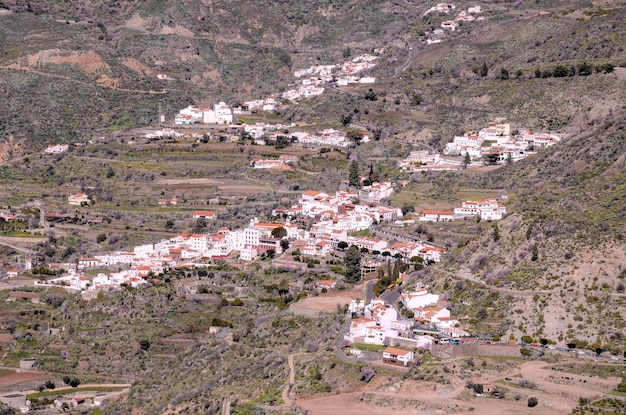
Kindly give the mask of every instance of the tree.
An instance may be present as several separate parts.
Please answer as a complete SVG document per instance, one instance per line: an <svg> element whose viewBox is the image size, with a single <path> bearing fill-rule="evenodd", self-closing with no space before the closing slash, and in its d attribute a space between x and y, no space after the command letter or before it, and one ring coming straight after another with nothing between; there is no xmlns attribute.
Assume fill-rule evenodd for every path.
<svg viewBox="0 0 626 415"><path fill-rule="evenodd" d="M140 348L145 351L149 350L149 349L151 345L150 341L146 339L144 339L139 341Z"/></svg>
<svg viewBox="0 0 626 415"><path fill-rule="evenodd" d="M360 183L359 168L357 160L353 160L350 165L349 168L349 178L348 176L349 185L355 187L359 188L360 187Z"/></svg>
<svg viewBox="0 0 626 415"><path fill-rule="evenodd" d="M281 239L287 236L287 232L285 228L283 227L277 227L272 230L271 235L274 238Z"/></svg>
<svg viewBox="0 0 626 415"><path fill-rule="evenodd" d="M115 175L115 171L113 170L111 166L109 166L106 174L106 178L111 178Z"/></svg>
<svg viewBox="0 0 626 415"><path fill-rule="evenodd" d="M568 343L566 344L569 349L575 349L576 347L576 343Z"/></svg>
<svg viewBox="0 0 626 415"><path fill-rule="evenodd" d="M529 397L527 403L528 407L535 407L538 403L538 399L535 397Z"/></svg>
<svg viewBox="0 0 626 415"><path fill-rule="evenodd" d="M464 158L463 165L464 168L468 168L466 167L471 163L471 159L469 153L466 151Z"/></svg>
<svg viewBox="0 0 626 415"><path fill-rule="evenodd" d="M97 243L101 243L107 240L107 235L105 233L101 233L97 235L96 240Z"/></svg>
<svg viewBox="0 0 626 415"><path fill-rule="evenodd" d="M484 60L478 72L479 76L484 77L486 77L488 74L488 67L485 61Z"/></svg>
<svg viewBox="0 0 626 415"><path fill-rule="evenodd" d="M340 120L343 126L346 126L351 123L352 119L352 114L351 114L347 113L349 114L343 115L340 118Z"/></svg>
<svg viewBox="0 0 626 415"><path fill-rule="evenodd" d="M205 218L201 217L196 220L196 221L193 229L194 233L201 233L206 230L207 225L206 222Z"/></svg>
<svg viewBox="0 0 626 415"><path fill-rule="evenodd" d="M518 80L522 78L523 76L523 71L520 69L519 68L516 72L516 77Z"/></svg>
<svg viewBox="0 0 626 415"><path fill-rule="evenodd" d="M565 66L561 65L557 65L555 69L554 70L554 77L565 77L569 75L569 71Z"/></svg>
<svg viewBox="0 0 626 415"><path fill-rule="evenodd" d="M70 380L69 385L73 388L77 388L80 384L81 383L79 379L75 377Z"/></svg>
<svg viewBox="0 0 626 415"><path fill-rule="evenodd" d="M337 248L343 251L349 246L347 242L343 241L341 241L337 244Z"/></svg>
<svg viewBox="0 0 626 415"><path fill-rule="evenodd" d="M350 57L351 55L351 51L350 47L346 47L343 52L343 58L346 59Z"/></svg>
<svg viewBox="0 0 626 415"><path fill-rule="evenodd" d="M360 131L355 129L352 129L346 132L346 138L355 143L355 145L359 145L363 137Z"/></svg>
<svg viewBox="0 0 626 415"><path fill-rule="evenodd" d="M369 367L365 366L361 368L360 373L360 380L365 381L366 383L370 381L376 374L377 373L376 369Z"/></svg>
<svg viewBox="0 0 626 415"><path fill-rule="evenodd" d="M354 283L359 281L361 277L361 269L360 264L361 258L361 254L358 248L353 244L347 251L344 258L345 272L344 278L346 282L350 283Z"/></svg>
<svg viewBox="0 0 626 415"><path fill-rule="evenodd" d="M548 339L542 338L540 340L540 344L544 346L545 346L549 343Z"/></svg>
<svg viewBox="0 0 626 415"><path fill-rule="evenodd" d="M174 222L170 219L168 219L165 224L165 229L172 229L174 226Z"/></svg>
<svg viewBox="0 0 626 415"><path fill-rule="evenodd" d="M288 240L287 239L283 239L280 241L280 245L283 251L283 252L287 250L289 248L290 244Z"/></svg>
<svg viewBox="0 0 626 415"><path fill-rule="evenodd" d="M506 160L507 165L511 165L512 163L512 156L510 151L507 155Z"/></svg>
<svg viewBox="0 0 626 415"><path fill-rule="evenodd" d="M376 101L378 98L377 99L377 94L374 92L372 88L369 88L367 92L365 93L364 98L366 100L372 101Z"/></svg>
<svg viewBox="0 0 626 415"><path fill-rule="evenodd" d="M585 61L581 62L583 63L578 64L578 74L582 76L587 76L592 74L593 70L592 66Z"/></svg>
<svg viewBox="0 0 626 415"><path fill-rule="evenodd" d="M536 243L533 247L532 251L531 260L533 261L537 261L539 259L538 254L538 248Z"/></svg>
<svg viewBox="0 0 626 415"><path fill-rule="evenodd" d="M500 79L503 80L508 80L509 78L509 71L505 68L501 68L500 73Z"/></svg>
<svg viewBox="0 0 626 415"><path fill-rule="evenodd" d="M599 356L604 352L604 349L600 347L596 347L595 350L595 351L598 357Z"/></svg>
<svg viewBox="0 0 626 415"><path fill-rule="evenodd" d="M49 380L45 382L45 388L52 390L54 390L56 386L54 382L50 380Z"/></svg>
<svg viewBox="0 0 626 415"><path fill-rule="evenodd" d="M71 378L68 376L64 376L62 379L65 385L69 385L71 381Z"/></svg>
<svg viewBox="0 0 626 415"><path fill-rule="evenodd" d="M407 203L406 203L402 206L401 210L404 217L405 216L409 213L415 212L415 208L414 205Z"/></svg>
<svg viewBox="0 0 626 415"><path fill-rule="evenodd" d="M238 297L234 299L232 303L233 306L237 306L240 307L244 305L244 302Z"/></svg>
<svg viewBox="0 0 626 415"><path fill-rule="evenodd" d="M495 242L499 241L500 238L499 233L498 223L496 222L494 222L494 224L493 229L494 227L493 239Z"/></svg>
<svg viewBox="0 0 626 415"><path fill-rule="evenodd" d="M482 384L474 384L473 387L474 392L478 395L482 395L484 391L484 388Z"/></svg>
<svg viewBox="0 0 626 415"><path fill-rule="evenodd" d="M533 223L531 222L528 226L526 232L526 239L529 240L531 238L533 230Z"/></svg>

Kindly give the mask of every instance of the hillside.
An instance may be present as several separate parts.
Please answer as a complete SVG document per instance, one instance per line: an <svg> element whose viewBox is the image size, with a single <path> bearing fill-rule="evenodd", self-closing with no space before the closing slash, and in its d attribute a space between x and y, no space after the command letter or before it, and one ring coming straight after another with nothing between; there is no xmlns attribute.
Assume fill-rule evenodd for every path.
<svg viewBox="0 0 626 415"><path fill-rule="evenodd" d="M290 208L305 189L335 192L347 179L350 160L398 185L389 204L415 209L453 205L468 198L505 197L508 215L498 223L464 219L453 223L413 223L392 231L427 239L450 249L441 263L413 273L406 285L421 282L449 303L453 315L474 334L486 339L519 340L524 336L622 355L626 350L626 69L626 5L618 1L481 1L483 18L441 35L442 42L426 44L449 15L424 13L437 1L307 0L254 1L202 0L162 1L0 0L0 195L4 211L21 205L25 220L10 231L21 234L30 226L43 233L36 243L2 247L3 273L28 254L41 264L78 261L80 257L121 250L180 234L245 226L254 216L270 222L272 209ZM40 304L4 302L6 291L0 293L1 328L14 338L4 363L17 366L21 357L38 356L37 368L61 376L79 376L83 382L134 382L129 394L105 405L102 414L219 413L228 401L236 414L302 412L289 406L293 397L311 401L336 393L367 402L360 363L347 364L335 354L345 315L338 300L332 311L309 316L295 315L287 307L303 298L323 295L313 281L341 277L343 261L335 257L299 264L289 252L279 263L267 255L250 264L236 258L210 260L207 268L170 269L147 286L85 296L46 291ZM349 149L308 146L260 146L242 138L227 142L186 138L139 142L136 128L155 124L159 106L170 121L187 104L207 105L223 100L233 104L279 92L294 84L294 69L334 62L384 46L375 69L376 84L327 88L323 95L296 104L289 102L272 114L249 114L249 121L309 121L307 128L368 129L382 137ZM438 151L456 134L478 130L497 117L504 117L514 128L553 132L564 139L531 157L496 168L406 173L396 163L417 148ZM380 370L377 409L385 411L397 382L411 381L411 394L454 395L473 403L462 382L488 371L500 382L519 358L516 348L512 363L486 359L480 369L468 360L432 361L405 373ZM280 172L250 168L253 157L277 158L284 153L299 159L295 168ZM46 143L84 143L99 135L107 138L53 157L40 155ZM96 204L86 207L67 206L67 195L87 191ZM68 214L68 222L40 225L40 202L47 213ZM218 219L207 225L191 218L196 209L213 209ZM348 285L344 296L361 297L361 288ZM538 413L553 414L564 407L544 405ZM178 197L178 206L162 205L158 199ZM288 381L290 372L299 374L292 390ZM519 401L510 396L504 414ZM297 225L310 228L313 221L301 219ZM460 0L458 10L476 3ZM303 265L304 272L283 265ZM507 387L520 390L509 378ZM417 407L407 397L406 408ZM444 405L436 410L457 411Z"/></svg>
<svg viewBox="0 0 626 415"><path fill-rule="evenodd" d="M484 320L474 322L486 334L520 339L522 335L562 342L569 342L619 350L624 336L621 316L624 311L624 287L626 251L625 237L626 141L623 121L603 120L596 126L571 138L565 143L526 161L515 164L475 179L474 185L516 190L516 195L509 204L514 213L497 224L484 224L482 235L451 253L444 269L461 277L459 283L449 292L454 304L466 297L472 289L484 290L483 286L494 287L497 299L485 297L469 309L462 307L457 311L475 316L481 313ZM442 275L452 289L453 284L446 273ZM499 229L495 237L494 225Z"/></svg>

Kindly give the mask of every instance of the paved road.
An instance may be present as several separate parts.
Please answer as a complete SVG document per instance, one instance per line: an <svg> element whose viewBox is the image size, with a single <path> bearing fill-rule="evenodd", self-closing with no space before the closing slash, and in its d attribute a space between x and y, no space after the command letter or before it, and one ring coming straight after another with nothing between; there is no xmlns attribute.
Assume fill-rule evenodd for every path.
<svg viewBox="0 0 626 415"><path fill-rule="evenodd" d="M418 50L426 43L422 42L412 49L414 50L410 50L406 62L401 65L395 69L394 76L394 77L398 77L401 73L405 71L407 68L412 62L414 58L414 54L418 52Z"/></svg>
<svg viewBox="0 0 626 415"><path fill-rule="evenodd" d="M356 363L360 360L354 357L347 357L343 352L341 345L344 339L344 335L348 333L350 328L351 320L350 316L346 316L345 322L339 332L336 342L336 355L342 362L350 364L352 363Z"/></svg>
<svg viewBox="0 0 626 415"><path fill-rule="evenodd" d="M391 291L386 291L379 296L388 304L395 304L401 292L400 288L401 287L397 286Z"/></svg>
<svg viewBox="0 0 626 415"><path fill-rule="evenodd" d="M374 298L375 298L373 290L374 286L375 286L376 280L371 280L366 283L365 289L364 287L365 293L365 305L369 305Z"/></svg>

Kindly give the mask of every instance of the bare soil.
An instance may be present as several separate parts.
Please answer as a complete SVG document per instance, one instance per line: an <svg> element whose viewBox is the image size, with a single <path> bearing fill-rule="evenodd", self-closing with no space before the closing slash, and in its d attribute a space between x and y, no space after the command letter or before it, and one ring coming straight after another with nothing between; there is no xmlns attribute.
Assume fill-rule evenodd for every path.
<svg viewBox="0 0 626 415"><path fill-rule="evenodd" d="M364 295L363 292L362 285L349 291L345 291L331 292L323 295L306 297L306 298L290 305L289 310L297 314L306 314L308 315L320 313L329 313L336 312L338 305L342 307L350 302L354 298L358 298Z"/></svg>
<svg viewBox="0 0 626 415"><path fill-rule="evenodd" d="M309 397L299 397L296 402L299 407L311 414L339 415L359 415L364 413L377 415L412 414L428 415L445 413L499 415L512 414L535 414L552 415L568 413L576 406L580 397L595 398L615 387L619 382L619 378L610 378L604 379L565 374L574 380L563 383L561 377L563 373L552 370L546 362L536 361L528 361L505 371L492 371L479 378L472 379L475 383L492 384L507 390L505 400L488 397L476 397L465 388L465 381L452 375L451 384L445 385L429 382L388 378L377 374L378 379L355 391L330 395L317 395ZM521 388L517 383L523 378L537 384L535 389ZM538 397L539 404L533 408L527 407L527 401L530 396ZM520 396L519 400L514 399L516 395Z"/></svg>
<svg viewBox="0 0 626 415"><path fill-rule="evenodd" d="M54 377L48 374L43 373L39 373L25 372L19 373L15 372L0 377L0 387L4 387L30 381L37 380L42 380L53 379Z"/></svg>

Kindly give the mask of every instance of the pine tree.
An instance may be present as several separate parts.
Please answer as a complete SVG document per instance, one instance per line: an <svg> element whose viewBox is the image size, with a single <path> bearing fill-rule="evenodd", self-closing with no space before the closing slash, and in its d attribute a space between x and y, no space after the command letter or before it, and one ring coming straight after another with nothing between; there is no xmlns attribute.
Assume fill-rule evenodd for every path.
<svg viewBox="0 0 626 415"><path fill-rule="evenodd" d="M485 61L483 61L483 63L481 67L480 66L479 75L482 77L486 77L488 74L488 67Z"/></svg>
<svg viewBox="0 0 626 415"><path fill-rule="evenodd" d="M346 282L350 283L354 283L358 282L361 278L361 269L360 265L361 255L359 250L357 246L352 245L347 251L344 258L345 272L344 278Z"/></svg>
<svg viewBox="0 0 626 415"><path fill-rule="evenodd" d="M353 160L350 165L349 168L349 175L348 179L350 186L356 187L359 188L360 186L359 168L358 164L356 160Z"/></svg>
<svg viewBox="0 0 626 415"><path fill-rule="evenodd" d="M463 164L464 168L468 168L466 167L471 163L471 159L468 152L466 151L464 158Z"/></svg>
<svg viewBox="0 0 626 415"><path fill-rule="evenodd" d="M500 238L499 233L499 230L497 222L495 222L494 225L494 230L493 239L496 243Z"/></svg>
<svg viewBox="0 0 626 415"><path fill-rule="evenodd" d="M526 239L529 240L531 238L533 230L533 223L530 223L528 226L526 233Z"/></svg>

